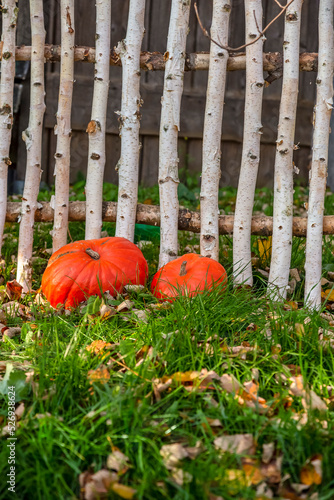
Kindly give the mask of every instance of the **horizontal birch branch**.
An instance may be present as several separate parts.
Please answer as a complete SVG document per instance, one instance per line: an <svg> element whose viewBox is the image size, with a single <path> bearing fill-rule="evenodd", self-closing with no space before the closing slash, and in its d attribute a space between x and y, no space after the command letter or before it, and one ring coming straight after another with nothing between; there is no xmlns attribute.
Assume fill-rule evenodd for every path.
<svg viewBox="0 0 334 500"><path fill-rule="evenodd" d="M148 71L163 71L165 68L165 63L164 54L159 52L149 52L145 51L141 52L140 63L141 69ZM208 70L209 66L209 53L205 52L194 53L186 54L185 71L204 70ZM283 61L281 52L263 53L264 70L273 73L282 71ZM310 72L318 70L318 53L300 53L300 71ZM76 46L74 57L76 62L82 62L95 63L95 48L82 46ZM229 55L227 66L228 71L246 70L246 57L244 52ZM61 49L61 45L45 45L44 52L45 62L60 62ZM30 61L31 57L31 46L23 46L16 46L15 57L16 61ZM110 51L110 66L122 66L121 59L114 49ZM0 61L2 58L3 49L2 51L3 42L0 42Z"/></svg>
<svg viewBox="0 0 334 500"><path fill-rule="evenodd" d="M136 223L154 226L160 226L160 210L159 206L141 204L137 204ZM198 233L200 232L200 213L186 209L179 209L178 229ZM258 236L267 236L272 235L273 227L273 218L268 216L253 216L252 220L251 233ZM69 203L69 221L85 222L85 201L74 201ZM35 222L52 222L54 217L54 211L51 207L49 202L41 202L35 213ZM117 203L113 202L103 202L102 216L103 222L116 222L117 208ZM228 234L233 234L234 215L219 215L219 232L221 235ZM21 211L21 203L15 202L7 202L6 222L19 222ZM293 217L293 236L306 237L307 222L307 218L297 217ZM323 228L324 235L334 235L334 215L324 217Z"/></svg>

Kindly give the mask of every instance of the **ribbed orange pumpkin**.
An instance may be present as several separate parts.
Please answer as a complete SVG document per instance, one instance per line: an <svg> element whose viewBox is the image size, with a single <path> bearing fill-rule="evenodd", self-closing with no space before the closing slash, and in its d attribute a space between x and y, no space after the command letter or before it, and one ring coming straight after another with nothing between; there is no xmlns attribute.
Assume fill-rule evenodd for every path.
<svg viewBox="0 0 334 500"><path fill-rule="evenodd" d="M227 275L224 267L215 260L192 253L189 253L170 262L161 268L155 275L152 281L151 288L153 295L159 299L172 301L181 295L186 295L191 297L206 290L212 290L217 286L223 284L225 289L227 282Z"/></svg>
<svg viewBox="0 0 334 500"><path fill-rule="evenodd" d="M138 247L126 239L118 237L108 237L102 239L79 241L66 245L54 253L51 257L42 279L42 291L50 303L54 307L61 303L68 309L76 306L90 296L95 295L101 296L101 292L108 291L114 296L123 290L125 284L138 284L145 285L148 275L148 265L142 253Z"/></svg>

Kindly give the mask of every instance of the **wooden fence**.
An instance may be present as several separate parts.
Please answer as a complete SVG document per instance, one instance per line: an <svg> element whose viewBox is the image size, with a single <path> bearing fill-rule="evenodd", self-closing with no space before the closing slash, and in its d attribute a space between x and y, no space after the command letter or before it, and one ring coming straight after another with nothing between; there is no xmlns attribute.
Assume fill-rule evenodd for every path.
<svg viewBox="0 0 334 500"><path fill-rule="evenodd" d="M283 3L276 0L265 1L264 24L262 0L198 2L198 11L205 28L211 27L210 53L202 55L197 39L205 37L197 22L194 41L190 42L189 23L195 23L195 10L191 0L151 1L140 0L123 2L123 8L114 10L111 0L96 0L96 28L91 19L92 2L54 1L30 0L31 46L15 46L17 19L17 1L2 0L2 39L0 113L0 248L5 219L20 221L20 230L17 277L27 291L30 287L33 220L54 220L54 251L66 243L67 220L86 220L86 239L99 237L102 220L116 220L116 234L132 240L136 215L138 179L145 180L145 175L141 169L140 134L150 129L144 113L140 129L142 97L148 108L162 98L161 115L156 117L161 128L155 147L146 147L147 154L154 150L159 154L160 209L153 207L138 207L137 218L147 223L161 223L160 266L177 256L177 227L201 232L201 254L218 259L219 234L232 231L232 220L218 216L218 190L221 174L221 148L222 126L243 135L236 211L233 221L234 277L236 283L252 284L250 233L273 234L273 252L268 291L274 298L281 299L286 296L291 255L292 231L302 233L307 225L306 262L306 301L312 307L320 306L321 251L323 228L323 209L327 167L329 126L333 92L333 0L306 1L292 0ZM21 206L5 203L13 107L14 53L16 60L31 60L30 104L29 123L23 135L27 153L24 194ZM310 195L307 220L293 220L293 162L296 116L301 134L308 131L305 102L299 102L297 116L298 88L304 75L317 72L317 84L310 183ZM203 138L201 214L179 212L177 190L181 129L184 137L195 123ZM259 138L269 130L262 127L262 119L275 130L274 122L278 119L277 146L271 161L275 164L274 217L252 219L254 192L260 160L265 154ZM88 135L86 205L68 203L71 155L71 129L77 129L81 120L86 122ZM120 126L119 195L117 208L112 204L102 204L102 184L109 142L107 133L116 131L116 110ZM56 196L51 205L37 204L43 149L55 156ZM264 88L282 75L283 90L278 114L273 120L271 103L263 99ZM156 43L156 52L140 51L145 26L149 25L158 11L164 28L151 37L149 32L145 42ZM245 92L244 120L240 108L230 111L231 95L225 95L227 75L234 80L236 92ZM300 53L300 38L316 31L316 17L320 26L318 52ZM118 93L110 75L110 66L122 66L122 94L113 101L108 87ZM280 44L274 26L264 33L267 23L280 14L284 21L284 42ZM76 37L83 30L96 34L95 47L80 46ZM56 113L56 138L45 140L43 120L50 126ZM61 24L59 44L46 45L44 24L48 25L47 41L54 40L56 18ZM193 89L207 81L206 101L202 96L189 96L189 81ZM245 48L234 36L244 24L239 11L245 8ZM86 15L84 27L75 25L77 11ZM153 92L151 82L163 80L163 92ZM19 13L19 29L27 33L27 13L21 22ZM186 121L182 119L181 98L189 111ZM89 66L91 75L81 78L81 68ZM331 218L326 221L326 232L333 234ZM112 39L115 33L120 34L120 24L127 37ZM277 52L264 52L265 35L269 38L265 46ZM50 62L58 64L59 71L50 70ZM241 79L239 70L246 69L246 80ZM49 18L46 23L43 18L43 4ZM236 52L227 43L241 45ZM126 31L120 20L127 19ZM88 92L93 80L93 96ZM44 83L46 90L46 110L44 95ZM110 52L111 43L117 47ZM23 13L28 3L23 2ZM80 162L84 158L79 150Z"/></svg>

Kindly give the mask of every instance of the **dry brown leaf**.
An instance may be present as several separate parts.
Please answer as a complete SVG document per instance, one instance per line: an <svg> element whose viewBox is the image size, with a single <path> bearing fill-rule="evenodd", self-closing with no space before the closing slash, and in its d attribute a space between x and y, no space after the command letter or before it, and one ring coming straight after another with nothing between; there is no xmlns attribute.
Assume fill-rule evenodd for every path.
<svg viewBox="0 0 334 500"><path fill-rule="evenodd" d="M160 450L160 454L162 457L164 464L167 469L171 470L180 465L181 460L188 457L188 453L184 447L182 443L175 443L168 445L163 445Z"/></svg>
<svg viewBox="0 0 334 500"><path fill-rule="evenodd" d="M25 405L22 401L22 403L20 403L18 407L15 409L15 413L17 420L20 420L22 417L24 413L25 409Z"/></svg>
<svg viewBox="0 0 334 500"><path fill-rule="evenodd" d="M107 498L109 492L112 486L118 479L118 475L107 470L103 469L94 474L88 471L80 474L79 479L81 490L81 498L84 500L100 500L103 498Z"/></svg>
<svg viewBox="0 0 334 500"><path fill-rule="evenodd" d="M264 480L264 476L263 476L259 467L254 463L244 463L243 466L243 470L247 479L249 483L253 485L257 485L258 484Z"/></svg>
<svg viewBox="0 0 334 500"><path fill-rule="evenodd" d="M106 320L116 315L116 310L108 305L104 304L101 304L99 312L102 320Z"/></svg>
<svg viewBox="0 0 334 500"><path fill-rule="evenodd" d="M117 471L118 473L123 474L129 469L130 464L128 463L129 459L126 455L121 452L118 448L114 447L111 454L108 455L107 462L107 468L113 470Z"/></svg>
<svg viewBox="0 0 334 500"><path fill-rule="evenodd" d="M154 395L157 401L160 401L161 399L161 393L168 389L171 385L172 383L172 379L170 378L163 383L158 379L153 380L152 385Z"/></svg>
<svg viewBox="0 0 334 500"><path fill-rule="evenodd" d="M0 311L0 323L6 324L7 322L7 318L5 313L1 308Z"/></svg>
<svg viewBox="0 0 334 500"><path fill-rule="evenodd" d="M109 348L113 347L113 345L102 340L96 340L92 342L92 343L85 347L88 352L94 353L96 355L104 354L104 350Z"/></svg>
<svg viewBox="0 0 334 500"><path fill-rule="evenodd" d="M6 292L9 299L10 300L19 300L21 297L23 287L14 279L15 280L9 281L6 284Z"/></svg>
<svg viewBox="0 0 334 500"><path fill-rule="evenodd" d="M117 312L125 312L131 310L134 306L134 302L133 302L129 300L126 300L117 306Z"/></svg>
<svg viewBox="0 0 334 500"><path fill-rule="evenodd" d="M297 323L295 325L295 330L296 334L300 336L304 336L305 334L305 328L303 324Z"/></svg>
<svg viewBox="0 0 334 500"><path fill-rule="evenodd" d="M193 447L185 446L184 448L188 455L188 459L189 457L191 460L195 459L198 455L204 451L204 448L201 442L199 441L197 441L195 446Z"/></svg>
<svg viewBox="0 0 334 500"><path fill-rule="evenodd" d="M132 312L136 317L139 321L147 324L149 319L148 317L148 313L144 310L134 309L132 309Z"/></svg>
<svg viewBox="0 0 334 500"><path fill-rule="evenodd" d="M231 393L238 393L239 389L243 387L241 385L238 381L234 376L235 375L223 374L220 378L220 384L221 386L226 392Z"/></svg>
<svg viewBox="0 0 334 500"><path fill-rule="evenodd" d="M310 486L314 484L320 485L322 481L322 455L318 454L308 460L301 470L300 477L301 483Z"/></svg>
<svg viewBox="0 0 334 500"><path fill-rule="evenodd" d="M186 471L183 470L183 469L175 468L172 471L171 476L174 482L180 486L184 484L189 483L192 481L193 477L191 474Z"/></svg>
<svg viewBox="0 0 334 500"><path fill-rule="evenodd" d="M329 301L330 302L334 302L334 290L330 289L326 290L321 292L321 297L325 300Z"/></svg>
<svg viewBox="0 0 334 500"><path fill-rule="evenodd" d="M222 452L227 452L239 454L253 454L255 451L255 445L254 440L252 434L237 434L233 435L226 435L215 438L214 442L215 448L224 451Z"/></svg>
<svg viewBox="0 0 334 500"><path fill-rule="evenodd" d="M99 383L103 384L107 383L110 378L110 374L108 370L105 366L101 365L101 366L94 370L89 370L87 376L88 379L90 383L91 384L95 383Z"/></svg>
<svg viewBox="0 0 334 500"><path fill-rule="evenodd" d="M261 459L263 463L268 464L271 460L273 456L275 449L275 443L272 442L270 443L263 444L263 451Z"/></svg>

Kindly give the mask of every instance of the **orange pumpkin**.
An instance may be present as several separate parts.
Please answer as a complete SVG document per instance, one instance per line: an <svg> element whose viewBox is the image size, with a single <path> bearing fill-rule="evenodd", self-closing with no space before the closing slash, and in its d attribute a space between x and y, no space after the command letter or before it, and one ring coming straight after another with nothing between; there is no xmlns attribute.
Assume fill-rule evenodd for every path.
<svg viewBox="0 0 334 500"><path fill-rule="evenodd" d="M170 262L161 268L155 275L152 281L151 288L153 295L159 299L172 301L180 295L193 296L206 290L211 290L220 285L226 287L227 281L227 275L224 267L215 260L192 253L189 253Z"/></svg>
<svg viewBox="0 0 334 500"><path fill-rule="evenodd" d="M52 306L55 307L59 304L65 305L67 309L74 307L92 295L97 295L101 296L101 292L109 291L113 296L122 291L125 284L145 284L148 276L148 265L140 249L128 240L120 237L108 237L102 239L79 241L66 245L54 253L51 257L42 279L42 291Z"/></svg>

